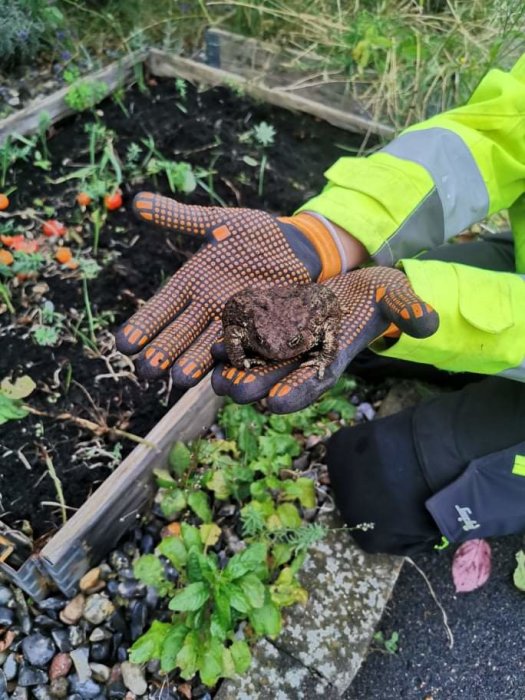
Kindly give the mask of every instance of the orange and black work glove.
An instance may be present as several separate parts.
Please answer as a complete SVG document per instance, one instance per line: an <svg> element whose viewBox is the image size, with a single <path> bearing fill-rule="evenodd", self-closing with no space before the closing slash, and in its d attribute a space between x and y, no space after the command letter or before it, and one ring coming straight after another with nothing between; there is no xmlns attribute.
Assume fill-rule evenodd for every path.
<svg viewBox="0 0 525 700"><path fill-rule="evenodd" d="M276 285L298 285L325 279L341 272L342 260L337 243L330 230L316 216L304 213L288 218L278 218L261 211L184 205L164 196L143 192L134 197L134 210L140 219L200 238L206 243L167 283L164 287L122 326L116 334L117 348L125 354L139 353L136 370L144 377L157 377L172 367L173 382L184 388L196 384L214 363L210 348L221 334L221 314L226 301L235 293L247 287L270 287Z"/></svg>
<svg viewBox="0 0 525 700"><path fill-rule="evenodd" d="M213 389L220 395L229 394L237 403L246 403L267 397L268 408L274 413L287 413L299 410L311 404L322 393L333 385L353 358L375 340L388 335L395 336L402 332L417 338L424 338L434 334L440 324L437 312L416 295L404 273L397 269L376 266L360 269L337 276L326 282L338 298L342 314L336 357L327 368L322 379L318 377L317 368L307 365L308 357L298 359L245 370L237 369L228 364L224 346L219 344L214 347L214 356L226 362L217 366L212 375Z"/></svg>

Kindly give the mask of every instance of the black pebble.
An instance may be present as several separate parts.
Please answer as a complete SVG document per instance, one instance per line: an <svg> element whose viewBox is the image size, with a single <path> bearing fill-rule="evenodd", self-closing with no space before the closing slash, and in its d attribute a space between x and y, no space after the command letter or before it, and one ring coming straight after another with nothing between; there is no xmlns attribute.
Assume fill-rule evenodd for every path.
<svg viewBox="0 0 525 700"><path fill-rule="evenodd" d="M18 683L20 686L27 687L35 686L45 684L48 682L48 675L44 670L35 668L30 666L23 666L19 672Z"/></svg>
<svg viewBox="0 0 525 700"><path fill-rule="evenodd" d="M136 601L132 604L131 613L131 623L130 628L132 641L134 641L143 633L148 617L148 610L146 605L141 601Z"/></svg>
<svg viewBox="0 0 525 700"><path fill-rule="evenodd" d="M57 612L62 610L67 604L67 600L57 597L50 597L38 603L38 606L40 610L48 612L50 611Z"/></svg>
<svg viewBox="0 0 525 700"><path fill-rule="evenodd" d="M54 641L60 652L70 652L73 648L70 641L69 629L55 629L51 630L51 635Z"/></svg>
<svg viewBox="0 0 525 700"><path fill-rule="evenodd" d="M127 690L123 683L118 681L114 681L116 682L111 683L106 687L107 697L112 700L120 699L124 698L127 693Z"/></svg>
<svg viewBox="0 0 525 700"><path fill-rule="evenodd" d="M90 647L90 660L99 663L103 663L109 659L111 647L111 643L110 640L102 640L104 641L93 643Z"/></svg>

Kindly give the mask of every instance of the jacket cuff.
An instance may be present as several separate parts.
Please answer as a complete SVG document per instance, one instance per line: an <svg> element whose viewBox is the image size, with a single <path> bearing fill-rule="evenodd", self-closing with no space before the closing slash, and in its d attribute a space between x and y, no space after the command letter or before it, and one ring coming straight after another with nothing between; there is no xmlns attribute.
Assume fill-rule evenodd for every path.
<svg viewBox="0 0 525 700"><path fill-rule="evenodd" d="M492 374L502 373L512 378L525 381L525 279L517 274L490 271L450 262L408 259L400 262L415 292L438 312L441 322L436 333L428 338L418 340L403 333L393 346L387 348L381 339L371 346L374 351L382 355L432 365L447 371Z"/></svg>

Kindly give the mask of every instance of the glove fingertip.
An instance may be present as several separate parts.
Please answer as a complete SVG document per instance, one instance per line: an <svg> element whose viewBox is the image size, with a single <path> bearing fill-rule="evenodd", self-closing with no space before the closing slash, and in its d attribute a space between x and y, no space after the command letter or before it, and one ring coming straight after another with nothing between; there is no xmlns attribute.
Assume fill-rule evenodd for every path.
<svg viewBox="0 0 525 700"><path fill-rule="evenodd" d="M140 328L131 323L126 322L114 333L115 341L117 350L123 354L130 355L137 353L145 346L149 339L146 333Z"/></svg>
<svg viewBox="0 0 525 700"><path fill-rule="evenodd" d="M137 193L133 199L132 208L133 212L138 219L150 222L154 220L153 214L154 210L154 202L157 195L151 192L144 191Z"/></svg>

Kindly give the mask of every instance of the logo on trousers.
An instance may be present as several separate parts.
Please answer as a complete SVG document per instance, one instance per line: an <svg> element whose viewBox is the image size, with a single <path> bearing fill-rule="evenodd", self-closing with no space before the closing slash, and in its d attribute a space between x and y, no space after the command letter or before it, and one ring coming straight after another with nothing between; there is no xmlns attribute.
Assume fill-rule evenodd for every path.
<svg viewBox="0 0 525 700"><path fill-rule="evenodd" d="M462 529L466 531L474 530L480 527L480 525L477 521L470 517L472 515L472 511L469 507L463 506L455 505L455 509L457 510L459 517L457 518L458 522L463 523Z"/></svg>

